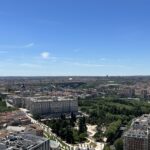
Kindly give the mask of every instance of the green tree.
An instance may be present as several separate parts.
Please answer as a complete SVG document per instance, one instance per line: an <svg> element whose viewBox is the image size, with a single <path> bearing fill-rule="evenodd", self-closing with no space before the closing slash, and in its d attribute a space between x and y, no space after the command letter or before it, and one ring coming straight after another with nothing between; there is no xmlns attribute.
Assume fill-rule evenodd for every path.
<svg viewBox="0 0 150 150"><path fill-rule="evenodd" d="M117 120L119 121L116 121L110 124L108 128L105 133L106 137L107 135L107 140L108 142L112 140L114 137L119 128L120 128L121 124L121 120Z"/></svg>
<svg viewBox="0 0 150 150"><path fill-rule="evenodd" d="M81 133L79 136L80 142L82 142L86 140L87 134L85 133Z"/></svg>
<svg viewBox="0 0 150 150"><path fill-rule="evenodd" d="M66 142L73 144L74 142L73 132L70 127L67 127L66 132Z"/></svg>
<svg viewBox="0 0 150 150"><path fill-rule="evenodd" d="M33 118L36 120L42 119L40 118L42 117L38 114L33 114Z"/></svg>
<svg viewBox="0 0 150 150"><path fill-rule="evenodd" d="M63 120L67 119L66 118L66 115L65 114L61 114L60 118Z"/></svg>
<svg viewBox="0 0 150 150"><path fill-rule="evenodd" d="M114 144L114 145L116 149L117 150L123 150L123 140L120 138L116 140Z"/></svg>
<svg viewBox="0 0 150 150"><path fill-rule="evenodd" d="M86 123L85 118L86 117L83 117L79 119L79 133L86 133L87 131Z"/></svg>
<svg viewBox="0 0 150 150"><path fill-rule="evenodd" d="M71 113L71 120L74 122L76 122L76 116L72 111Z"/></svg>
<svg viewBox="0 0 150 150"><path fill-rule="evenodd" d="M111 150L109 145L105 145L103 150Z"/></svg>

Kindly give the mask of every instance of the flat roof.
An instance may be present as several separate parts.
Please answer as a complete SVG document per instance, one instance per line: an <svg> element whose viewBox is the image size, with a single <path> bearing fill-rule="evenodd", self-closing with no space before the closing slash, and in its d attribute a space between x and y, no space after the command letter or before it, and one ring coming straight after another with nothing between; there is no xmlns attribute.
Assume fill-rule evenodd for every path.
<svg viewBox="0 0 150 150"><path fill-rule="evenodd" d="M24 148L28 149L33 148L38 145L43 143L44 142L48 140L48 139L41 137L30 134L24 133L18 133L20 134L15 135L17 134L13 135L9 135L8 137L1 139L0 140L0 146L1 146L0 148L5 146L7 142L7 148L15 148L13 149L17 148L20 149Z"/></svg>
<svg viewBox="0 0 150 150"><path fill-rule="evenodd" d="M33 97L29 99L32 101L37 102L41 102L54 101L72 101L76 100L76 99L65 97Z"/></svg>

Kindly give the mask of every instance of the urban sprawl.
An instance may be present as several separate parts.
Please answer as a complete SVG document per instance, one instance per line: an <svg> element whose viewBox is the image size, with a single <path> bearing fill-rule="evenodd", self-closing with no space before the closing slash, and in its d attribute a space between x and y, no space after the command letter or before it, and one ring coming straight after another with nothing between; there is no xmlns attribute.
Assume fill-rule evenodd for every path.
<svg viewBox="0 0 150 150"><path fill-rule="evenodd" d="M150 150L150 76L112 77L106 76L104 77L0 77L0 150Z"/></svg>

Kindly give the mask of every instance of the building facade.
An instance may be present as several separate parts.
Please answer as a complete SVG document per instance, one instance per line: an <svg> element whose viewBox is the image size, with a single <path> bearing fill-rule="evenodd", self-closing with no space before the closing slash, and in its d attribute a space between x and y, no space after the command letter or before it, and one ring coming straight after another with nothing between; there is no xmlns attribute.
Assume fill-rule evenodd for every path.
<svg viewBox="0 0 150 150"><path fill-rule="evenodd" d="M150 115L144 115L134 120L133 121L131 127L128 131L124 133L123 137L124 145L124 150L150 150Z"/></svg>
<svg viewBox="0 0 150 150"><path fill-rule="evenodd" d="M32 114L37 114L41 115L48 114L63 113L67 113L74 112L74 113L78 112L78 101L75 99L59 98L57 96L57 99L39 99L41 98L36 99L32 98L28 101L27 108L28 109L29 109Z"/></svg>
<svg viewBox="0 0 150 150"><path fill-rule="evenodd" d="M64 97L49 97L45 96L31 97L25 97L13 96L9 96L7 100L8 102L16 107L18 107L27 108L32 114L36 114L42 115L47 114L64 113L78 112L78 100L74 98Z"/></svg>

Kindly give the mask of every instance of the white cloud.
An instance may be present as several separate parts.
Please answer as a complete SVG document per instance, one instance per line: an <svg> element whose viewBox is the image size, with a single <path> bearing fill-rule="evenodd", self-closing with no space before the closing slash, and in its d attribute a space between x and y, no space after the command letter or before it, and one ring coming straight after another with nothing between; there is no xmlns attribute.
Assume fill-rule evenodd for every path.
<svg viewBox="0 0 150 150"><path fill-rule="evenodd" d="M30 43L24 46L26 48L33 47L34 45L34 43Z"/></svg>
<svg viewBox="0 0 150 150"><path fill-rule="evenodd" d="M41 55L41 57L44 59L49 59L50 53L45 51L46 52L42 52Z"/></svg>
<svg viewBox="0 0 150 150"><path fill-rule="evenodd" d="M13 49L27 48L33 47L35 44L33 43L27 43L29 44L21 45L0 45L0 48Z"/></svg>
<svg viewBox="0 0 150 150"><path fill-rule="evenodd" d="M98 64L88 63L74 62L65 61L64 63L65 63L76 66L85 67L91 68L98 67L106 67L119 68L126 68L126 66L122 65L113 64L115 65L111 64Z"/></svg>
<svg viewBox="0 0 150 150"><path fill-rule="evenodd" d="M97 64L84 63L74 62L73 65L87 67L105 67L105 65Z"/></svg>
<svg viewBox="0 0 150 150"><path fill-rule="evenodd" d="M40 65L29 63L23 63L19 65L23 67L35 68L42 67Z"/></svg>

